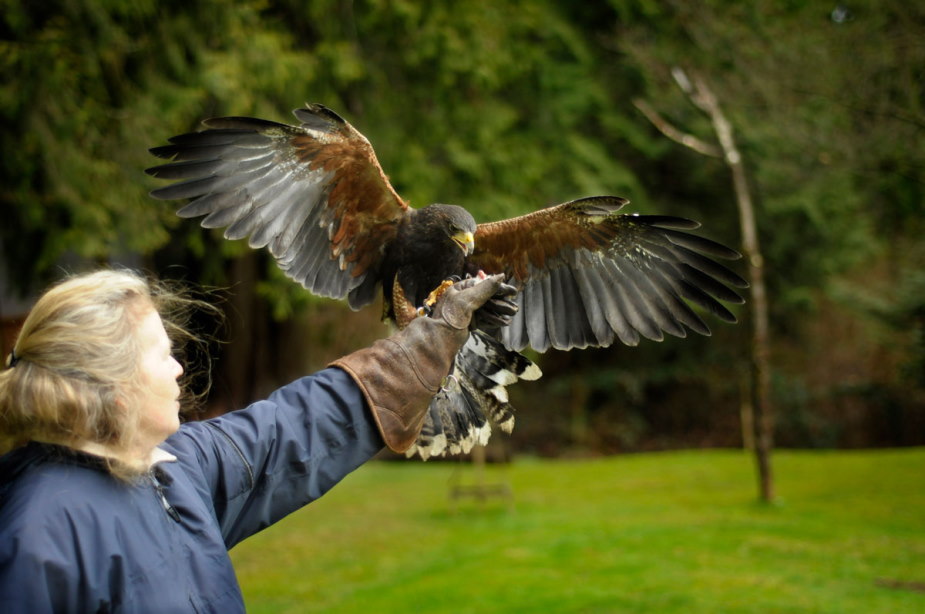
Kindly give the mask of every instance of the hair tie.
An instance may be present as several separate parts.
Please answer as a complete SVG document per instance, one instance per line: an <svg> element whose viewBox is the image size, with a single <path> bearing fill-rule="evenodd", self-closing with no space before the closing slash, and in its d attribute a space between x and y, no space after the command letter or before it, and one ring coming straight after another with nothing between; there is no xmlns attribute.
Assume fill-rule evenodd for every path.
<svg viewBox="0 0 925 614"><path fill-rule="evenodd" d="M7 368L11 368L15 367L18 362L20 361L20 357L16 356L15 350L11 350L7 360Z"/></svg>

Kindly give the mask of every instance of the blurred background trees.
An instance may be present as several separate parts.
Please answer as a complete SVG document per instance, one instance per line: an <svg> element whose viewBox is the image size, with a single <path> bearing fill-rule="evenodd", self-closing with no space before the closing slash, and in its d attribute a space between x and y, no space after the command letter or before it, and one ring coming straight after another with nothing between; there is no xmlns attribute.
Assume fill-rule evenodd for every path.
<svg viewBox="0 0 925 614"><path fill-rule="evenodd" d="M174 217L174 206L146 196L157 183L142 172L155 161L146 150L214 115L250 115L290 122L290 110L306 101L321 102L340 112L371 140L396 189L416 207L439 201L466 205L482 222L507 217L584 195L617 194L632 199L632 211L680 214L702 221L707 235L731 245L740 245L734 197L723 160L705 158L662 137L631 102L647 99L672 121L705 138L710 124L670 81L673 66L705 75L733 124L753 188L771 302L772 382L779 444L799 447L925 444L925 246L921 240L925 205L925 7L894 0L751 2L648 0L419 3L412 0L211 0L207 2L87 0L0 3L0 66L2 259L7 286L0 316L11 330L22 310L9 307L16 296L27 297L67 270L119 262L225 289L229 342L221 347L212 409L241 405L277 384L386 333L375 307L355 315L339 304L308 296L281 276L266 256ZM515 448L547 455L705 445L740 445L739 406L746 374L747 327L715 325L713 336L541 356L545 379L517 387L514 400L522 412L513 440Z"/></svg>

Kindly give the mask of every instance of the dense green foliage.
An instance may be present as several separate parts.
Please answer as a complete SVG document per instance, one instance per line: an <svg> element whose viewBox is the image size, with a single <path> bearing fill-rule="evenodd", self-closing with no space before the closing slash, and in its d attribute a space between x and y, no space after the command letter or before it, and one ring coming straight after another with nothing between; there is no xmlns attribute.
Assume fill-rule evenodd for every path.
<svg viewBox="0 0 925 614"><path fill-rule="evenodd" d="M172 205L152 201L145 193L157 184L141 171L154 162L145 150L215 114L254 115L288 122L290 109L306 101L321 102L339 111L369 137L398 191L416 207L437 201L465 205L481 220L499 219L584 195L611 193L630 197L635 211L681 214L704 221L708 235L735 246L738 228L727 168L665 139L632 107L631 98L643 97L681 127L710 141L710 125L686 101L667 75L675 64L700 73L711 83L734 124L755 192L771 290L776 392L785 444L907 443L905 432L925 432L923 295L921 288L925 152L922 148L925 10L912 2L862 0L834 7L808 1L731 3L640 0L422 3L412 0L212 0L208 2L89 0L22 2L0 2L0 67L2 258L19 291L29 292L56 275L61 261L97 264L140 253L146 266L173 276L175 264L199 282L255 288L261 300L241 312L291 319L311 302L268 263L245 248L175 219ZM549 382L522 391L519 399L537 418L520 432L540 438L555 451L578 443L607 451L677 442L735 442L745 328L720 327L715 337L543 358ZM251 344L242 351L279 354L273 338L261 333L262 350ZM285 324L249 322L246 329L286 333ZM287 376L270 364L265 376L271 383ZM242 269L256 271L245 284Z"/></svg>
<svg viewBox="0 0 925 614"><path fill-rule="evenodd" d="M750 459L741 452L692 452L629 456L593 461L551 462L520 459L509 467L488 467L487 484L509 483L514 493L513 510L496 498L481 506L470 498L454 506L448 501L449 486L459 480L475 483L469 465L375 463L365 466L321 500L234 548L232 554L250 612L555 612L712 613L817 612L821 613L918 612L923 602L925 519L920 512L925 504L925 451L850 453L780 453L777 458L779 492L784 502L771 508L755 505L750 478Z"/></svg>

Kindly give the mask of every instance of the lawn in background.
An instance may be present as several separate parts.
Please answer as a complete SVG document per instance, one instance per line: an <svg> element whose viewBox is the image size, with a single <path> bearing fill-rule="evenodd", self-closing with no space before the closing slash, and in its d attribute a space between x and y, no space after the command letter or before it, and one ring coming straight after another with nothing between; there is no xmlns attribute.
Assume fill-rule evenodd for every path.
<svg viewBox="0 0 925 614"><path fill-rule="evenodd" d="M771 507L757 504L752 460L740 451L697 451L634 455L578 461L519 459L509 466L489 466L486 482L509 484L514 494L512 507L502 501L449 503L450 486L476 479L471 466L448 463L371 463L358 470L323 498L232 550L249 612L418 612L439 613L494 612L809 612L856 613L925 612L925 450L841 452L778 452L774 462L779 502Z"/></svg>

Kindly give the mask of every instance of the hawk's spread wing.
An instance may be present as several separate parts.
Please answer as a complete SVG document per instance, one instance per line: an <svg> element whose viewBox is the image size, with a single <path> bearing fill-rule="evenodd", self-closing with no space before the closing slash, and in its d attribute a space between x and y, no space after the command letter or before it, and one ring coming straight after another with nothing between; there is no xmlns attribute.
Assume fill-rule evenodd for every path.
<svg viewBox="0 0 925 614"><path fill-rule="evenodd" d="M726 285L744 289L748 282L711 258L736 259L740 254L708 239L681 231L698 228L699 223L676 217L617 214L618 210L629 201L618 197L596 197L580 199L511 219L478 226L472 263L489 273L504 272L522 286L517 299L520 309L510 326L501 329L502 340L509 349L520 350L529 345L539 351L609 345L617 338L627 345L636 345L641 336L660 341L664 332L681 337L686 336L685 326L704 335L710 334L709 328L684 299L691 301L725 321L734 322L736 317L718 301L742 303L743 299Z"/></svg>
<svg viewBox="0 0 925 614"><path fill-rule="evenodd" d="M227 227L224 236L232 240L248 237L251 248L267 247L286 275L318 295L341 299L349 295L350 306L356 309L373 301L379 280L378 270L384 246L395 237L399 220L408 212L408 205L398 196L383 172L367 139L336 113L317 103L293 112L302 123L298 127L252 118L234 117L205 120L208 129L171 138L169 145L152 149L153 155L173 161L146 171L155 177L184 180L151 192L158 199L194 199L177 213L183 217L207 216L201 222L205 228Z"/></svg>

